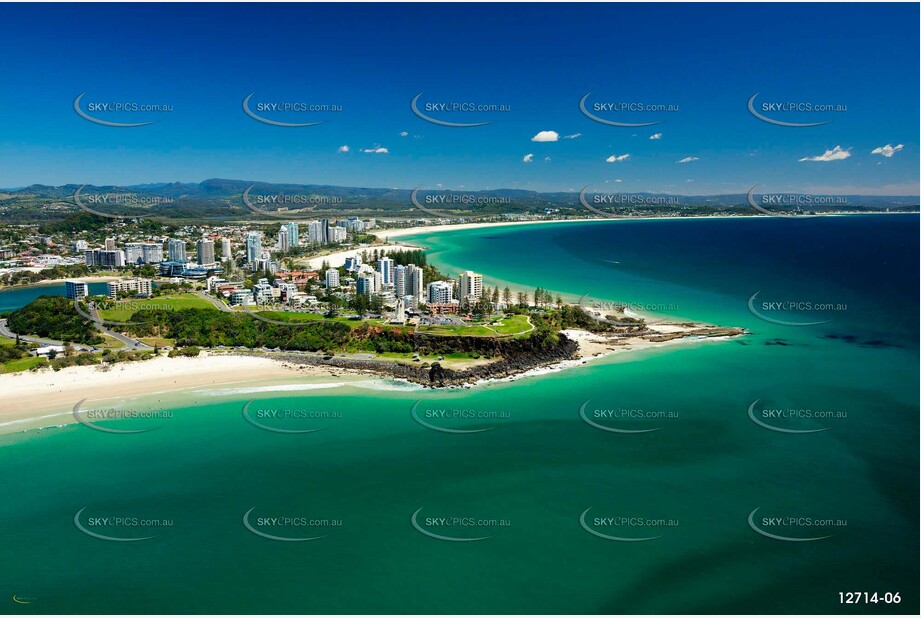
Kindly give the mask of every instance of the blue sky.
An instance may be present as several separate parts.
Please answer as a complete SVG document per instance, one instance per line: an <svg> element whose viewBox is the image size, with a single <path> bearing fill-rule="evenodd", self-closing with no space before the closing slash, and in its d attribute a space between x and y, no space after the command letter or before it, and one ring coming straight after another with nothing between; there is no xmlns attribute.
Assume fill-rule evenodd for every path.
<svg viewBox="0 0 921 618"><path fill-rule="evenodd" d="M5 5L2 9L3 96L0 100L0 186L77 183L120 184L224 178L376 187L519 188L547 191L601 189L699 194L741 192L759 182L766 191L918 195L919 174L919 6L910 4L647 5L290 5ZM134 129L103 126L81 118L73 110L74 97L85 92L81 108L108 101L171 105L173 111L158 113L88 112L113 122L158 122ZM758 91L757 103L788 102L845 105L846 112L763 112L786 122L833 122L810 128L781 127L756 119L747 111L747 100ZM456 122L495 121L487 126L459 128L432 124L412 114L410 100L421 91L420 103L469 102L509 106L509 112L431 112L430 117ZM327 122L300 128L270 126L244 115L240 102L252 92L251 104L283 102L341 106L338 112L261 113L262 117L283 122ZM591 91L588 103L625 102L678 107L675 112L598 112L597 116L620 122L665 121L643 128L616 127L593 121L579 111L579 100ZM532 141L541 132L556 132L557 141Z"/></svg>

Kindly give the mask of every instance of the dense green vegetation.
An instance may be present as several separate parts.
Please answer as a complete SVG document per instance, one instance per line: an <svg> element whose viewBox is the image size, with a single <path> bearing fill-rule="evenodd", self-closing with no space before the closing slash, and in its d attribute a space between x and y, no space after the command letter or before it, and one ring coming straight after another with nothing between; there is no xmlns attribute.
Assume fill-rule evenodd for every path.
<svg viewBox="0 0 921 618"><path fill-rule="evenodd" d="M254 348L262 347L312 351L337 349L347 345L351 328L342 322L325 320L314 323L285 325L274 324L259 320L246 313L219 312L212 309L184 309L176 311L152 310L140 310L131 315L131 321L138 323L124 327L132 336L157 336L174 340L177 346L198 346L202 347L239 346Z"/></svg>
<svg viewBox="0 0 921 618"><path fill-rule="evenodd" d="M97 330L93 322L82 317L75 309L72 301L60 296L41 296L26 306L9 314L7 324L10 330L21 335L32 335L55 340L93 345L101 344L105 341Z"/></svg>

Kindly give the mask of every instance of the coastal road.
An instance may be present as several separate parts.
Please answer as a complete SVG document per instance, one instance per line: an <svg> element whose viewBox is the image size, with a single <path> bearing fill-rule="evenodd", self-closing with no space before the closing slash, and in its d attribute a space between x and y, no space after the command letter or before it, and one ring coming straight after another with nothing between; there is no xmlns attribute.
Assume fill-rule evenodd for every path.
<svg viewBox="0 0 921 618"><path fill-rule="evenodd" d="M126 350L152 350L152 347L137 340L128 337L122 334L107 328L95 307L91 306L89 310L98 329L104 333L110 336L124 344Z"/></svg>
<svg viewBox="0 0 921 618"><path fill-rule="evenodd" d="M19 335L19 339L25 342L38 344L42 346L59 346L70 345L74 348L80 350L87 351L93 349L89 346L78 344L65 344L64 342L53 340L23 335ZM0 336L15 340L18 335L8 329L6 319L0 320Z"/></svg>
<svg viewBox="0 0 921 618"><path fill-rule="evenodd" d="M218 310L229 312L233 312L233 310L221 301L203 292L199 291L193 292L198 296L212 303Z"/></svg>

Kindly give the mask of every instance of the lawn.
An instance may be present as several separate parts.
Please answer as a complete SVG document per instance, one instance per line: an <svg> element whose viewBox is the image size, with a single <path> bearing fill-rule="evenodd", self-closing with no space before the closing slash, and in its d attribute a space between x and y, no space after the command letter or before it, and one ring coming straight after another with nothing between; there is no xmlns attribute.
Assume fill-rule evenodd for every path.
<svg viewBox="0 0 921 618"><path fill-rule="evenodd" d="M24 371L28 370L37 365L42 359L38 357L31 356L29 357L9 361L0 365L0 373L10 373Z"/></svg>
<svg viewBox="0 0 921 618"><path fill-rule="evenodd" d="M498 320L494 320L462 326L447 325L425 326L419 326L419 332L435 334L471 336L508 336L525 334L533 328L525 315L511 315Z"/></svg>
<svg viewBox="0 0 921 618"><path fill-rule="evenodd" d="M145 309L167 310L202 309L218 310L212 303L192 293L167 295L146 299L135 298L119 301L114 308L99 311L100 317L104 320L127 322L131 317L135 312Z"/></svg>

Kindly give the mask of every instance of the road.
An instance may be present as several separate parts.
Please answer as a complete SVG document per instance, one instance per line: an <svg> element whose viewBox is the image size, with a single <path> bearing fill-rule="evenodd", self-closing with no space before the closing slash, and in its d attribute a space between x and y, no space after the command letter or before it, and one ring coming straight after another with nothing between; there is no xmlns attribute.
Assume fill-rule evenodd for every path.
<svg viewBox="0 0 921 618"><path fill-rule="evenodd" d="M137 340L128 337L122 334L112 330L106 327L103 321L99 316L95 307L91 306L89 310L98 329L104 333L114 338L124 344L126 350L150 350L154 348Z"/></svg>
<svg viewBox="0 0 921 618"><path fill-rule="evenodd" d="M79 344L65 344L64 342L30 336L20 335L19 339L25 342L38 344L42 346L57 346L70 345L74 348L79 350L88 351L94 349L90 346ZM15 340L17 335L8 329L6 319L0 320L0 336Z"/></svg>
<svg viewBox="0 0 921 618"><path fill-rule="evenodd" d="M203 292L199 291L193 292L198 296L212 303L218 310L229 312L233 312L233 310L221 301Z"/></svg>

